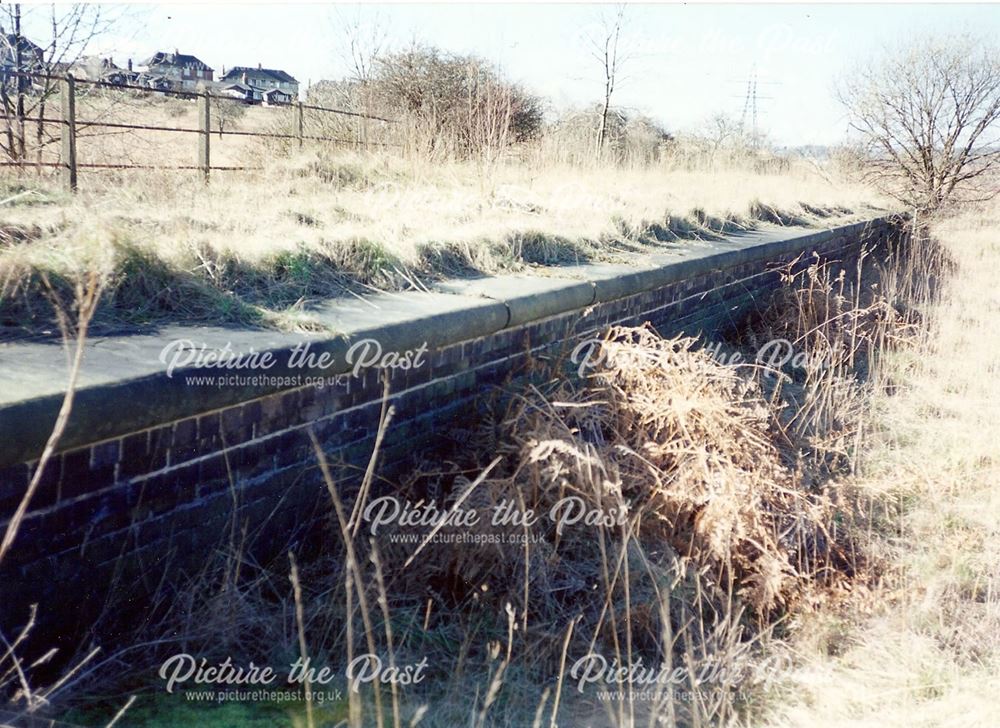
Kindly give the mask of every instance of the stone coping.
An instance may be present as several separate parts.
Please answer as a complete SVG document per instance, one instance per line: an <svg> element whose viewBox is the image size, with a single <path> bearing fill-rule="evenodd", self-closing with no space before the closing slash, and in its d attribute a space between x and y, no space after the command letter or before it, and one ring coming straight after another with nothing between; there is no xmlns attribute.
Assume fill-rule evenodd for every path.
<svg viewBox="0 0 1000 728"><path fill-rule="evenodd" d="M382 353L403 352L432 356L436 348L485 336L513 327L653 289L706 272L810 249L838 236L860 236L869 225L887 222L887 217L824 229L782 228L752 232L713 241L694 241L669 252L652 254L635 265L583 264L542 269L535 275L508 275L441 282L429 290L334 299L323 302L310 312L337 333L302 334L220 327L170 325L139 334L92 338L87 342L72 414L58 449L62 450L86 445L304 385L299 377L330 377L350 372L359 361L375 356L377 341ZM64 397L67 367L65 354L59 341L0 342L0 466L37 459L51 431ZM182 341L209 352L272 353L273 364L265 371L209 369L184 364L192 350L179 348ZM234 373L245 379L228 386L190 385L187 376L226 376ZM289 367L289 355L307 343L311 359ZM268 375L268 382L250 381L256 372Z"/></svg>

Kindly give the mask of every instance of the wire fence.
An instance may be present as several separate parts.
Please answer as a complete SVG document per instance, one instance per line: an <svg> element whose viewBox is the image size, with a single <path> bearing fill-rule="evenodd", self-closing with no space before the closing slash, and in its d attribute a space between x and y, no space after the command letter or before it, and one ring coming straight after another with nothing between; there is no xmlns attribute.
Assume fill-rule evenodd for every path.
<svg viewBox="0 0 1000 728"><path fill-rule="evenodd" d="M60 148L59 161L29 161L23 156L0 162L0 167L54 168L61 170L63 182L68 189L74 191L78 188L78 170L197 170L208 181L212 171L260 171L263 166L219 165L212 163L212 133L222 134L221 127L214 132L211 127L213 116L213 103L250 104L239 97L211 93L203 84L197 91L179 89L162 89L133 84L74 78L73 74L61 75L10 70L4 69L0 84L6 84L6 77L18 78L18 101L12 113L0 114L0 121L6 122L9 134L16 124L23 136L25 123L52 124L60 128ZM78 131L92 128L100 128L198 135L197 163L189 165L167 165L124 163L103 163L80 161L77 149ZM196 100L198 125L192 128L98 120L81 120L77 118L77 84L122 91L134 91ZM297 102L269 102L267 106L291 109L295 115L292 133L261 131L225 130L227 136L273 139L297 143L300 148L308 141L355 147L395 147L400 145L389 142L373 141L367 138L355 139L305 133L306 111L395 124L395 120L376 115ZM59 118L23 114L23 93L21 77L57 83L61 114ZM50 87L44 93L55 93Z"/></svg>

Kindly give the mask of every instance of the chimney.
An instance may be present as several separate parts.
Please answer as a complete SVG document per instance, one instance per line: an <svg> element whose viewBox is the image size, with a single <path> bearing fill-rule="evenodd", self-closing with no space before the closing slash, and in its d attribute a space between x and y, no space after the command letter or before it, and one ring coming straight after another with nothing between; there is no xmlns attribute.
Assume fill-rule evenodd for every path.
<svg viewBox="0 0 1000 728"><path fill-rule="evenodd" d="M260 61L258 64L258 70L261 70L262 67Z"/></svg>
<svg viewBox="0 0 1000 728"><path fill-rule="evenodd" d="M129 58L127 64L127 68L129 72L133 72L133 62L131 58Z"/></svg>

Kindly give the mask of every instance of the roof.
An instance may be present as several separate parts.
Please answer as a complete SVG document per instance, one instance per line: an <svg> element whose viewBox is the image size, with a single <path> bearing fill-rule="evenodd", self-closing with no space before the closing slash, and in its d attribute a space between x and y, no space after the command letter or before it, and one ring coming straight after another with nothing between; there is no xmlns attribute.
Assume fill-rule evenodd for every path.
<svg viewBox="0 0 1000 728"><path fill-rule="evenodd" d="M0 37L3 41L0 45L0 55L7 56L9 53L12 57L15 52L16 44L18 44L18 35L11 33L1 33ZM39 57L43 56L43 49L21 34L19 43L22 54L33 54Z"/></svg>
<svg viewBox="0 0 1000 728"><path fill-rule="evenodd" d="M139 72L137 75L137 80L142 83L148 83L172 85L172 81L165 76Z"/></svg>
<svg viewBox="0 0 1000 728"><path fill-rule="evenodd" d="M107 58L92 56L78 59L75 65L81 70L88 75L99 75L124 70L115 64L111 58Z"/></svg>
<svg viewBox="0 0 1000 728"><path fill-rule="evenodd" d="M249 77L253 77L269 79L284 83L298 83L298 81L284 70L235 66L228 71L221 80L234 80L240 78L245 74Z"/></svg>
<svg viewBox="0 0 1000 728"><path fill-rule="evenodd" d="M171 53L159 51L141 64L150 67L158 65L189 66L193 66L200 70L213 71L213 69L195 56L188 54L183 54L176 52Z"/></svg>

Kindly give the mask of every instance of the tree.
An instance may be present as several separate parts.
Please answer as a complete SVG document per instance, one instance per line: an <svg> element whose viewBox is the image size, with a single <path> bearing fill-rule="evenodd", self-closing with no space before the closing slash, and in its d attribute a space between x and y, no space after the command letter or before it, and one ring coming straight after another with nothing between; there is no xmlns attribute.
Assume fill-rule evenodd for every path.
<svg viewBox="0 0 1000 728"><path fill-rule="evenodd" d="M602 16L598 29L590 35L588 39L594 56L600 64L603 75L604 85L603 107L598 134L598 155L604 149L608 128L608 116L611 109L612 97L620 75L621 68L626 60L625 54L620 52L619 47L625 19L625 4L615 6L613 13Z"/></svg>
<svg viewBox="0 0 1000 728"><path fill-rule="evenodd" d="M744 134L743 122L724 112L718 112L711 117L705 125L706 129L705 135L711 146L711 153L713 160L720 151L728 146L741 148L749 146Z"/></svg>
<svg viewBox="0 0 1000 728"><path fill-rule="evenodd" d="M3 69L0 79L0 110L4 115L0 150L9 160L20 163L27 161L27 118L45 119L47 103L58 90L57 75L62 75L82 57L91 43L110 28L117 14L108 12L104 6L91 4L51 5L43 18L44 6L31 6L23 11L19 3L0 8L0 65ZM36 152L40 162L43 147L59 138L48 133L44 121L36 121L35 141ZM27 37L23 29L24 21L32 21L37 33L36 42ZM40 38L47 34L46 41Z"/></svg>
<svg viewBox="0 0 1000 728"><path fill-rule="evenodd" d="M336 13L336 24L343 32L343 40L341 54L351 70L350 83L359 99L361 111L369 115L373 113L373 103L371 83L376 65L385 52L388 42L388 31L381 17L378 13L363 19L360 7L352 17L338 9ZM370 136L371 125L368 118L360 119L362 140L367 143Z"/></svg>
<svg viewBox="0 0 1000 728"><path fill-rule="evenodd" d="M1000 186L994 176L1000 163L1000 49L972 36L955 36L936 39L926 38L889 53L860 69L839 89L839 96L847 110L852 128L860 134L865 158L865 177L896 199L925 213L939 209L946 201L972 201L988 199L1000 192Z"/></svg>
<svg viewBox="0 0 1000 728"><path fill-rule="evenodd" d="M343 42L339 52L351 70L352 81L365 86L370 82L377 62L384 53L388 44L388 30L381 17L378 13L367 18L362 17L360 8L351 16L337 8L335 18L336 25L343 33Z"/></svg>
<svg viewBox="0 0 1000 728"><path fill-rule="evenodd" d="M217 126L219 137L222 138L226 127L230 126L241 119L246 113L246 103L238 99L215 98L213 105L212 114Z"/></svg>
<svg viewBox="0 0 1000 728"><path fill-rule="evenodd" d="M383 55L376 63L370 81L371 90L378 106L406 116L424 131L429 151L451 153L464 157L477 156L485 152L490 156L509 145L530 140L540 135L543 119L541 102L537 97L504 77L498 68L478 57L448 54L434 47L414 46L408 50Z"/></svg>

